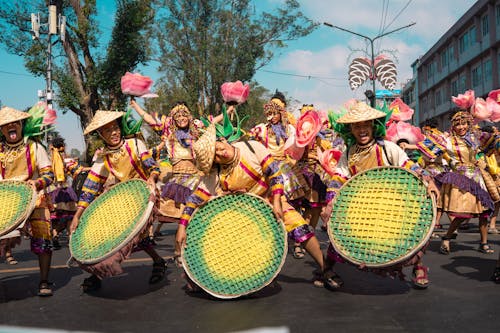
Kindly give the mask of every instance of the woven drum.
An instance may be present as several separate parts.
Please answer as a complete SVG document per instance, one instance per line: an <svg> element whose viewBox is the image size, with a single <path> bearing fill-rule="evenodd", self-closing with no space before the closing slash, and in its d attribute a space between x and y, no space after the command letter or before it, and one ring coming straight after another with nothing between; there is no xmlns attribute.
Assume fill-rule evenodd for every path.
<svg viewBox="0 0 500 333"><path fill-rule="evenodd" d="M413 173L404 168L394 167L382 167L367 170L356 175L342 186L333 204L332 214L328 226L328 235L336 251L344 258L352 263L374 268L386 267L406 260L414 255L428 240L431 235L435 221L436 213L434 199L428 196L426 188L422 181Z"/></svg>
<svg viewBox="0 0 500 333"><path fill-rule="evenodd" d="M207 202L195 211L187 228L187 246L182 253L184 269L189 277L204 290L213 296L224 299L234 298L260 290L271 282L278 274L285 260L287 245L287 234L282 223L277 221L270 205L263 199L257 196L249 194L230 194L218 197Z"/></svg>
<svg viewBox="0 0 500 333"><path fill-rule="evenodd" d="M32 212L35 206L37 197L35 189L26 182L22 181L6 180L2 180L0 183L0 201L1 205L0 212L0 236L5 235L14 230L28 218Z"/></svg>
<svg viewBox="0 0 500 333"><path fill-rule="evenodd" d="M137 179L120 182L101 195L87 207L81 217L77 228L71 237L69 247L72 257L84 264L93 264L101 261L115 253L132 240L143 228L147 222L152 210L154 203L149 200L151 193L145 181Z"/></svg>

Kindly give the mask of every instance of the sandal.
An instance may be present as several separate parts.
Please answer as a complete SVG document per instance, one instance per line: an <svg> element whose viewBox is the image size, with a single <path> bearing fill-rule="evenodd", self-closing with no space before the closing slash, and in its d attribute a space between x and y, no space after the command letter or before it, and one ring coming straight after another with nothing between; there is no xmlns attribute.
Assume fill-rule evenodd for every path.
<svg viewBox="0 0 500 333"><path fill-rule="evenodd" d="M494 250L486 243L480 243L478 250L478 251L483 253L486 254L490 254L494 253Z"/></svg>
<svg viewBox="0 0 500 333"><path fill-rule="evenodd" d="M48 281L44 280L45 281L40 281L39 286L38 294L37 295L41 297L48 297L53 295L53 292Z"/></svg>
<svg viewBox="0 0 500 333"><path fill-rule="evenodd" d="M428 269L426 266L422 266L416 265L413 269L413 274L414 278L413 279L413 284L416 289L425 289L427 288L429 284L428 275ZM418 276L416 272L421 271L424 273L422 275Z"/></svg>
<svg viewBox="0 0 500 333"><path fill-rule="evenodd" d="M11 255L7 255L5 261L6 259L6 263L10 265L14 265L18 264L18 261Z"/></svg>
<svg viewBox="0 0 500 333"><path fill-rule="evenodd" d="M498 234L499 232L499 230L497 228L493 227L494 228L489 228L488 230L488 234Z"/></svg>
<svg viewBox="0 0 500 333"><path fill-rule="evenodd" d="M293 257L296 259L303 259L305 255L302 248L299 243L299 245L294 245L293 252Z"/></svg>
<svg viewBox="0 0 500 333"><path fill-rule="evenodd" d="M151 276L149 280L149 284L155 284L163 280L167 266L166 262L162 259L161 261L153 263L153 268Z"/></svg>
<svg viewBox="0 0 500 333"><path fill-rule="evenodd" d="M325 273L324 276L324 286L327 290L334 291L338 290L339 289L343 286L344 282L340 276L336 273L332 271L328 272L330 273Z"/></svg>
<svg viewBox="0 0 500 333"><path fill-rule="evenodd" d="M450 242L449 242L451 238L446 236L441 237L442 241L441 245L439 249L439 253L445 255L449 255L450 253ZM443 242L448 240L448 245L445 245Z"/></svg>
<svg viewBox="0 0 500 333"><path fill-rule="evenodd" d="M496 267L494 272L492 278L491 278L495 283L500 284L500 266L498 267Z"/></svg>
<svg viewBox="0 0 500 333"><path fill-rule="evenodd" d="M83 283L81 285L82 288L84 293L86 293L99 290L101 287L101 281L96 275L92 275L89 277L84 279Z"/></svg>

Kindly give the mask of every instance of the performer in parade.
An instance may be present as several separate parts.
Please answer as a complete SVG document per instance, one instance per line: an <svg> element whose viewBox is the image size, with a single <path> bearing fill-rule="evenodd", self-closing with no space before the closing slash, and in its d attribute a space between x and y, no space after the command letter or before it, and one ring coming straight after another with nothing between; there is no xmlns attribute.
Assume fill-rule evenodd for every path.
<svg viewBox="0 0 500 333"><path fill-rule="evenodd" d="M264 105L264 112L267 118L267 123L262 123L258 124L250 130L250 138L259 142L270 151L274 159L280 161L281 174L289 180L285 184L290 187L286 189L286 193L291 193L290 201L295 207L299 207L308 185L299 169L294 166L296 161L285 154L285 146L286 140L295 135L295 128L290 122L296 122L292 115L286 111L286 101L284 96L281 92L277 91L271 98L269 102ZM302 259L305 255L299 242L293 243L293 257L297 259Z"/></svg>
<svg viewBox="0 0 500 333"><path fill-rule="evenodd" d="M230 143L223 137L219 137L216 142L215 128L211 125L195 145L195 150L198 166L205 174L200 185L189 198L179 224L176 236L176 241L179 247L184 246L186 238L186 227L196 207L200 205L216 193L246 192L258 195L269 200L277 217L282 220L290 238L297 242L303 243L305 249L319 265L320 275L315 281L315 285L321 286L335 283L324 271L324 259L317 239L312 229L298 212L290 204L287 199L292 194L285 192L284 178L281 173L280 161L276 160L268 149L258 142L254 141L235 141L239 138L230 133L225 137L230 137L234 140ZM197 288L188 281L187 289L192 291Z"/></svg>
<svg viewBox="0 0 500 333"><path fill-rule="evenodd" d="M338 172L349 178L363 171L373 168L385 166L397 166L409 169L419 175L428 185L427 191L439 198L439 191L428 173L411 161L403 150L393 142L384 140L385 132L386 113L373 108L363 102L357 102L348 109L346 113L335 120L334 128L343 138L347 146L347 150L342 156L337 167ZM428 268L422 264L426 246L425 246L405 262L373 271L383 275L398 276L403 279L402 268L408 266L413 266L413 282L415 287L423 289L427 288L429 284L428 273ZM326 266L332 266L337 262L343 262L330 243L327 254ZM342 280L337 274L338 287L342 286Z"/></svg>
<svg viewBox="0 0 500 333"><path fill-rule="evenodd" d="M159 174L159 167L142 141L136 138L124 139L129 133L123 132L123 123L127 121L120 118L124 116L123 112L104 111L98 110L84 132L85 136L95 131L102 138L106 146L93 164L82 189L82 193L69 231L74 232L84 211L102 191L103 187L109 176L113 176L116 182L121 182L131 179L141 179L146 180L153 194L155 189ZM129 256L133 251L143 250L153 259L153 269L148 283L153 284L160 282L164 277L166 269L166 262L153 248L152 240L149 236L148 231L149 226L146 226L139 235L113 255L96 264L88 265L80 264L81 268L92 274L90 277L86 278L82 284L83 291L87 292L100 289L102 278L118 275L122 273L121 262Z"/></svg>
<svg viewBox="0 0 500 333"><path fill-rule="evenodd" d="M72 219L76 210L76 205L78 201L77 195L67 179L68 176L74 179L81 172L90 170L90 168L81 166L77 161L66 154L65 147L65 140L59 136L51 140L50 155L52 162L52 167L54 174L54 181L48 189L53 207L51 214L53 245L54 250L60 249L59 237L62 232L66 229L68 224Z"/></svg>
<svg viewBox="0 0 500 333"><path fill-rule="evenodd" d="M452 126L449 137L445 138L445 147L433 144L427 145L427 150L432 149L438 155L447 154L450 158L450 171L441 173L435 177L439 183L443 184L441 190L442 195L438 206L451 217L451 223L446 233L442 238L440 253L445 254L450 254L450 240L454 238L453 234L462 222L475 217L479 218L480 242L478 250L484 253L494 253L488 242L488 218L494 210L494 204L486 187L481 169L482 167L477 157L479 150L479 141L477 136L472 130L473 117L468 110L458 110L451 118ZM425 146L428 141L424 141L420 146Z"/></svg>
<svg viewBox="0 0 500 333"><path fill-rule="evenodd" d="M31 240L31 251L38 256L40 279L38 287L38 296L52 296L53 292L48 279L51 264L52 252L52 239L49 206L49 200L44 191L53 181L53 174L49 157L43 145L34 138L41 134L40 130L43 114L32 115L9 107L5 107L0 110L0 130L2 137L0 144L0 161L1 173L0 178L6 180L18 180L25 181L36 189L38 193L37 202L34 210L26 222L25 229Z"/></svg>

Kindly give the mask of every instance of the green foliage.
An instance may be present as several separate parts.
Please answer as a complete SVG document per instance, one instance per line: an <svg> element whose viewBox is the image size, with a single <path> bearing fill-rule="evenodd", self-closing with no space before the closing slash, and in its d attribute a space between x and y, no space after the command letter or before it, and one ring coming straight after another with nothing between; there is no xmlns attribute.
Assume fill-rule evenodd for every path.
<svg viewBox="0 0 500 333"><path fill-rule="evenodd" d="M121 123L122 133L125 137L139 133L143 122L143 119L138 120L135 120L131 114L132 112L132 108L128 108L126 114L122 117L121 118Z"/></svg>
<svg viewBox="0 0 500 333"><path fill-rule="evenodd" d="M222 102L220 87L224 82L237 80L250 81L256 70L270 61L274 55L273 50L285 47L287 42L306 35L313 31L316 25L299 11L298 1L288 0L272 13L256 14L255 3L248 0L223 1L217 0L184 0L180 1L162 0L157 10L159 18L156 30L159 51L160 71L166 74L172 84L182 90L183 98L190 105L196 105L201 114L213 114Z"/></svg>
<svg viewBox="0 0 500 333"><path fill-rule="evenodd" d="M119 0L117 11L115 15L115 24L112 33L112 37L107 49L106 57L102 63L98 65L96 79L104 109L123 108L127 98L121 92L120 79L127 71L131 71L136 68L139 64L146 64L149 53L149 41L145 38L144 33L152 22L154 17L151 6L151 1Z"/></svg>

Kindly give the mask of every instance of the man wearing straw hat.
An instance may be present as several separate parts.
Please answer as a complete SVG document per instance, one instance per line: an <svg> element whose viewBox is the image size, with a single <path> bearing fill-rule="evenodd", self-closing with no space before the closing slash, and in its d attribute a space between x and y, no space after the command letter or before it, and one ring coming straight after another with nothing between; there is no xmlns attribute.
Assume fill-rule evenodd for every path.
<svg viewBox="0 0 500 333"><path fill-rule="evenodd" d="M336 285L335 281L324 272L324 259L318 241L310 227L300 214L288 203L286 189L284 185L284 179L281 174L280 162L273 157L270 151L257 141L235 141L240 138L231 133L222 137L218 131L220 138L216 142L216 133L214 125L210 125L205 132L193 146L195 152L198 168L207 175L198 188L189 198L179 224L176 239L177 246L184 246L186 238L186 227L196 207L209 199L216 191L229 192L247 192L268 198L276 216L284 222L289 237L298 242L303 243L306 250L318 264L321 273L314 285L323 286L329 284ZM188 281L187 289L193 291L197 288ZM234 142L230 143L226 140L226 136ZM217 165L218 169L212 168L213 165ZM205 185L212 184L212 188Z"/></svg>
<svg viewBox="0 0 500 333"><path fill-rule="evenodd" d="M411 161L403 150L394 143L383 139L385 132L386 113L373 108L363 102L355 102L345 114L338 118L333 126L338 133L342 136L348 147L339 162L338 167L339 172L349 178L362 171L377 167L388 166L397 166L409 169L420 175L428 184L427 191L439 198L439 191L428 173ZM415 287L422 289L427 288L429 281L427 277L428 268L422 265L422 258L426 246L402 265L392 266L384 268L378 273L402 276L402 266L413 265L414 283ZM327 265L332 265L341 259L330 244L327 259Z"/></svg>
<svg viewBox="0 0 500 333"><path fill-rule="evenodd" d="M53 180L53 174L49 157L44 147L38 142L29 138L41 134L37 126L26 126L27 122L36 121L29 113L19 111L9 107L5 107L0 110L0 131L2 135L2 140L0 144L0 164L1 170L0 179L26 181L38 191L37 203L33 212L27 221L26 226L31 239L31 251L38 256L40 271L40 280L38 292L38 296L49 296L53 294L48 278L51 263L52 247L50 215L47 198L43 191Z"/></svg>
<svg viewBox="0 0 500 333"><path fill-rule="evenodd" d="M119 182L131 179L144 179L153 190L159 177L159 167L142 141L136 138L125 139L128 126L124 126L127 122L127 117L123 112L107 111L98 110L89 124L84 131L84 136L95 131L102 138L106 145L100 155L93 164L82 189L77 209L70 228L71 232L75 231L83 212L101 191L108 177L112 175ZM164 277L166 266L164 259L154 250L152 241L148 236L146 227L146 230L113 255L96 264L79 266L93 275L85 279L82 285L84 292L88 292L100 289L102 278L122 274L121 262L129 256L133 250L144 250L153 260L153 268L149 283L154 284L160 282Z"/></svg>

